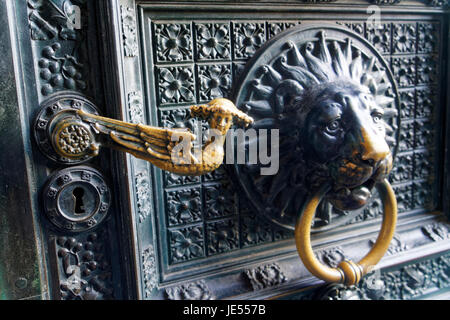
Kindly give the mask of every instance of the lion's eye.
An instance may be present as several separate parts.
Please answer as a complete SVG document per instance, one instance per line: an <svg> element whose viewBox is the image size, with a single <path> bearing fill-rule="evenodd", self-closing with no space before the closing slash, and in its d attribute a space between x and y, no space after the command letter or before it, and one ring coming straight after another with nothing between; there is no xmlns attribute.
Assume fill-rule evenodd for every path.
<svg viewBox="0 0 450 320"><path fill-rule="evenodd" d="M372 115L372 120L373 118L374 123L378 123L382 120L383 114L379 112L374 112L370 115Z"/></svg>
<svg viewBox="0 0 450 320"><path fill-rule="evenodd" d="M326 129L326 132L333 135L337 133L341 127L340 122L339 118L328 123L325 129Z"/></svg>

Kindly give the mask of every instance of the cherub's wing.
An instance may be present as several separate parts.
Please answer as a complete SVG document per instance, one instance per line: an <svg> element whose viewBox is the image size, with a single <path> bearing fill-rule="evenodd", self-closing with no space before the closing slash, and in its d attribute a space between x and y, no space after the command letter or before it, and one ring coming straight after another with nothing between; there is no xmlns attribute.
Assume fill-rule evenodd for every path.
<svg viewBox="0 0 450 320"><path fill-rule="evenodd" d="M192 143L195 139L195 135L185 129L175 129L152 127L139 124L135 126L137 132L132 134L115 131L110 133L112 140L128 149L132 149L142 154L142 156L136 155L139 157L148 160L149 156L160 160L164 160L178 164L188 163L192 163L193 159L192 151Z"/></svg>
<svg viewBox="0 0 450 320"><path fill-rule="evenodd" d="M192 146L192 142L195 140L196 136L186 129L176 129L155 127L139 124L133 124L84 113L79 111L78 113L85 121L90 123L96 132L108 135L115 144L110 146L117 149L123 148L137 157L149 161L153 158L162 161L173 162L180 158L178 162L180 165L183 159L189 162L193 161L191 152Z"/></svg>

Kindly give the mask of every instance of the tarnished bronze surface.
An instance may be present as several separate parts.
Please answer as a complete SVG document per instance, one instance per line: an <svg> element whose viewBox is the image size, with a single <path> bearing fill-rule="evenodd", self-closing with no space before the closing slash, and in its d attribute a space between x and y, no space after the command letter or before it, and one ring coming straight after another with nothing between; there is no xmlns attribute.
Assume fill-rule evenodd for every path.
<svg viewBox="0 0 450 320"><path fill-rule="evenodd" d="M286 210L293 210L301 216L295 227L296 242L301 259L312 273L327 281L355 284L384 254L392 237L395 226L396 208L395 196L385 179L392 169L393 159L389 144L395 144L392 117L397 117L395 84L385 67L387 63L380 57L375 57L374 49L360 38L353 42L352 35L342 28L313 26L294 29L291 36L287 33L273 40L272 57L263 55L267 61L258 67L251 63L249 68L259 70L260 78L252 81L254 87L248 96L265 96L264 100L249 100L239 103L241 109L258 114L265 113L272 109L273 117L260 119L251 128L258 129L267 127L281 131L281 172L269 177L253 177L253 183L263 183L268 189L263 200L267 205L262 212L275 205L281 207L280 218L274 222L290 221ZM47 140L58 157L68 161L83 161L98 154L100 147L107 147L126 152L151 163L161 169L181 175L203 175L216 169L223 163L225 137L234 121L243 126L250 126L254 119L238 109L230 100L218 97L207 104L190 107L191 116L201 118L209 123L206 141L198 143L198 137L188 129L176 128L163 128L125 122L97 115L94 106L88 101L69 96L50 104L50 114L40 113L36 121L37 130L45 131L44 135L37 133L38 143ZM380 237L371 253L358 264L344 260L336 269L325 268L315 258L310 245L309 235L320 201L331 209L346 212L361 209L369 203L374 186L381 183L381 193L390 195L385 200L385 219ZM285 197L286 187L288 183L296 185L291 201ZM267 95L260 95L261 87L266 87ZM337 35L342 39L334 40ZM242 101L238 94L237 101Z"/></svg>
<svg viewBox="0 0 450 320"><path fill-rule="evenodd" d="M1 156L0 225L0 299L269 299L274 298L291 299L448 299L450 266L449 209L449 157L448 40L449 0L337 1L228 1L38 0L16 1L0 1L1 40L0 105ZM314 159L302 157L313 148L297 148L299 142L313 140L295 130L306 125L287 111L292 94L301 93L293 75L305 61L309 70L313 56L323 61L337 60L338 50L348 52L349 45L355 65L359 59L364 67L375 56L374 69L363 74L379 74L377 97L391 97L398 101L382 107L394 165L388 179L396 193L400 224L378 271L364 276L357 286L334 285L323 298L319 293L321 281L310 275L294 250L294 223L307 199L317 192L322 183L333 181L327 174L315 186L308 173L327 173L327 163L315 166ZM81 101L84 95L99 104L99 109L80 108L85 113L166 128L190 128L197 137L198 128L206 129L208 122L191 119L189 105L202 104L224 95L255 120L255 128L278 129L283 143L278 176L262 176L258 167L241 164L236 176L227 164L203 176L181 176L160 169L137 157L103 148L97 157L90 144L106 145L111 136L93 132L91 124L69 121L56 129L61 137L80 137L71 141L48 140L48 132L39 128L39 145L49 157L44 157L33 140L33 122L44 102L60 96L68 90ZM368 203L358 210L339 210L337 206L353 189L347 186L338 193L332 188L317 208L310 236L315 256L324 265L336 268L344 258L357 262L373 246L380 225L383 205L376 187ZM76 184L67 185L72 175L58 176L59 172L82 164L98 170L105 178L112 200L105 220L85 220L93 208L89 191L98 192L86 186L90 174L75 175ZM84 230L57 227L45 211L45 184L58 175L57 191L62 188L63 212L86 223ZM369 170L360 168L351 157L337 163L330 149L320 155L331 163L340 183L367 176ZM80 106L53 101L42 120L49 121L65 108ZM63 155L48 154L56 143ZM231 184L241 178L247 191ZM224 150L228 154L231 133L229 129ZM357 264L344 263L341 268L350 271ZM363 188L355 188L355 195L364 196ZM247 62L256 74L245 72ZM236 99L235 91L242 91L242 100ZM74 152L80 154L82 159L70 159ZM324 42L330 55L320 49ZM388 87L393 79L398 89ZM325 199L334 196L336 205ZM194 151L203 149L193 142Z"/></svg>

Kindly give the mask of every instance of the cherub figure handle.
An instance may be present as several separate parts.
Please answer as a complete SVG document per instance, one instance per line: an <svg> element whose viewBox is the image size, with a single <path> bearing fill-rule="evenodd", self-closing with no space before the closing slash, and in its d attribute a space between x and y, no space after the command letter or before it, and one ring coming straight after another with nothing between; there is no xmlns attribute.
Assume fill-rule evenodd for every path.
<svg viewBox="0 0 450 320"><path fill-rule="evenodd" d="M198 148L194 147L193 142L197 139L196 135L187 129L177 128L164 128L131 123L100 116L93 111L92 104L85 99L80 101L75 97L65 97L42 109L36 120L36 136L41 149L46 144L45 152L65 162L85 161L98 154L100 147L107 147L126 152L138 158L148 161L161 169L181 175L202 175L218 168L223 163L224 151L223 146L227 132L234 123L245 126L252 123L253 119L242 112L228 99L218 98L204 105L195 105L190 107L191 116L201 118L209 123L209 128L206 141Z"/></svg>

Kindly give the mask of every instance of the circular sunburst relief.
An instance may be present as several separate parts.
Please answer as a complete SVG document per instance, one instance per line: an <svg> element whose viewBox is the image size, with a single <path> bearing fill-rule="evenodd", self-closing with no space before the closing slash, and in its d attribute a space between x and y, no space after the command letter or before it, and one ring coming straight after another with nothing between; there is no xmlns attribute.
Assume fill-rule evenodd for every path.
<svg viewBox="0 0 450 320"><path fill-rule="evenodd" d="M390 169L397 149L399 133L399 97L394 79L387 63L372 45L350 30L332 25L302 25L280 34L265 44L247 64L233 93L233 99L238 107L254 118L255 122L251 128L257 133L256 139L248 134L249 139L236 139L236 150L246 150L246 164L233 164L234 172L251 206L273 222L285 228L293 230L296 219L308 195L323 183L332 183L334 195L327 198L319 207L312 230L318 231L344 224L365 210L376 206L377 197L371 194L375 182L381 179ZM385 140L392 153L374 162L365 160L354 141L363 141L361 133L369 131ZM278 156L278 170L275 174L263 175L261 169L271 165L249 162L251 152L269 142L274 138L279 140ZM275 144L267 147L268 155L277 152ZM356 201L361 205L345 205ZM261 141L265 129L268 135Z"/></svg>

